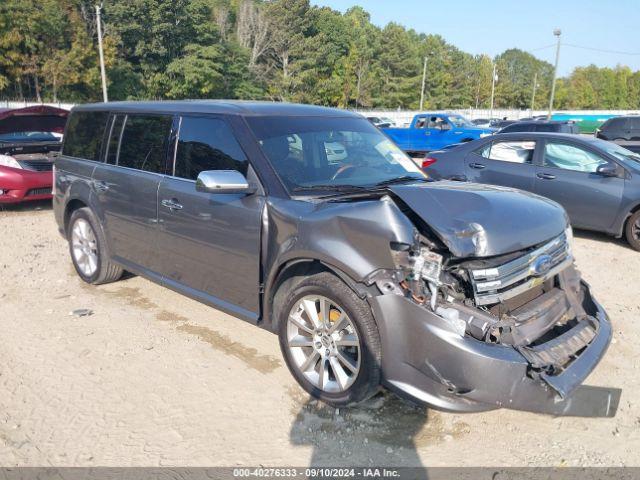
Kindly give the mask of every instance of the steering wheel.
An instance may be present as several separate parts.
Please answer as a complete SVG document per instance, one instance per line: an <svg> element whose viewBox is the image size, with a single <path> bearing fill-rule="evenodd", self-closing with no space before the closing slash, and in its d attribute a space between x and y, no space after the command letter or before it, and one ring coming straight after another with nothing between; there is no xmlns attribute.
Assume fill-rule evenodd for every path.
<svg viewBox="0 0 640 480"><path fill-rule="evenodd" d="M344 164L337 170L331 178L331 180L335 180L343 175L345 172L350 171L356 168L358 168L358 166L351 164Z"/></svg>

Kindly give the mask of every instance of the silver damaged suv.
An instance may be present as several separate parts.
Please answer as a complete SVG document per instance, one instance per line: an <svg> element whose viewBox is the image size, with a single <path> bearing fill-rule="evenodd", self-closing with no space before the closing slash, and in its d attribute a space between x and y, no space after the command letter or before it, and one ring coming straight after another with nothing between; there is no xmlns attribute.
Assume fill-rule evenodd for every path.
<svg viewBox="0 0 640 480"><path fill-rule="evenodd" d="M620 390L580 386L607 350L612 330L608 317L574 267L571 249L572 234L564 210L556 203L528 193L493 186L430 181L411 160L366 119L349 112L301 105L218 101L134 102L85 105L74 108L67 123L62 152L55 164L54 211L61 233L68 239L71 258L79 276L91 285L117 281L125 269L277 334L289 370L305 391L336 407L361 402L384 386L406 397L445 410L470 412L504 407L556 414L612 416L616 410Z"/></svg>

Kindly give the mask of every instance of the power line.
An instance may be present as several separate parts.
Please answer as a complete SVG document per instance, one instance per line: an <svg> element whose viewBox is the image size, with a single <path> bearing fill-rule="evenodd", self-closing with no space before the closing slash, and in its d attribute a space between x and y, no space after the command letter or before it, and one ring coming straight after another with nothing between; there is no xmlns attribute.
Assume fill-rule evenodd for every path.
<svg viewBox="0 0 640 480"><path fill-rule="evenodd" d="M640 52L630 52L611 50L596 48L566 43L563 43L564 46L567 46L580 49L594 51L604 53L616 54L625 55L636 56L640 56Z"/></svg>
<svg viewBox="0 0 640 480"><path fill-rule="evenodd" d="M533 49L528 50L529 52L533 52L542 50L554 47L556 46L555 42L554 44L547 45L542 47L540 47Z"/></svg>

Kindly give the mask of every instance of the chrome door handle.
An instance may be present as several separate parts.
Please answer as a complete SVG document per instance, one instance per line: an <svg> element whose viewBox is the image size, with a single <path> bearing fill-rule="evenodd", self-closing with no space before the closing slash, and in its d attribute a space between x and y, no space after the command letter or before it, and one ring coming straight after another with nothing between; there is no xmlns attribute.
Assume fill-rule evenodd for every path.
<svg viewBox="0 0 640 480"><path fill-rule="evenodd" d="M165 199L161 201L162 206L166 207L167 208L172 211L180 210L184 207L174 199Z"/></svg>
<svg viewBox="0 0 640 480"><path fill-rule="evenodd" d="M94 181L94 186L97 192L99 193L103 193L109 190L109 186L106 182L102 181Z"/></svg>
<svg viewBox="0 0 640 480"><path fill-rule="evenodd" d="M476 169L483 169L487 167L483 164L479 163L471 163L470 162L469 167Z"/></svg>
<svg viewBox="0 0 640 480"><path fill-rule="evenodd" d="M556 178L556 176L551 174L545 173L538 173L537 176L538 178L543 179L552 180Z"/></svg>

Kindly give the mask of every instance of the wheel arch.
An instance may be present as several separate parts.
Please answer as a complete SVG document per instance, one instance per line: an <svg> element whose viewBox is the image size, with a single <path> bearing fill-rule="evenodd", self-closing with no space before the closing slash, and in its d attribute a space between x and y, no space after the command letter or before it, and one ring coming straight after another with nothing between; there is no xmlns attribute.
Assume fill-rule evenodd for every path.
<svg viewBox="0 0 640 480"><path fill-rule="evenodd" d="M72 198L66 203L63 216L63 226L65 235L66 237L69 225L69 221L74 211L78 210L78 209L90 206L83 200L79 198Z"/></svg>
<svg viewBox="0 0 640 480"><path fill-rule="evenodd" d="M624 212L617 221L616 226L614 232L617 239L624 236L627 224L631 216L635 213L640 210L640 202L637 202L629 207L625 208Z"/></svg>
<svg viewBox="0 0 640 480"><path fill-rule="evenodd" d="M341 280L361 298L366 298L372 291L365 284L358 282L338 267L316 258L301 257L284 261L274 269L275 273L270 276L270 281L266 283L263 298L263 327L276 333L278 325L277 313L284 300L284 295L285 291L280 288L285 282L293 278L298 277L302 278L322 272L327 272L333 274Z"/></svg>

